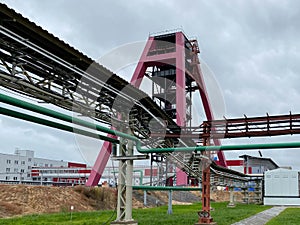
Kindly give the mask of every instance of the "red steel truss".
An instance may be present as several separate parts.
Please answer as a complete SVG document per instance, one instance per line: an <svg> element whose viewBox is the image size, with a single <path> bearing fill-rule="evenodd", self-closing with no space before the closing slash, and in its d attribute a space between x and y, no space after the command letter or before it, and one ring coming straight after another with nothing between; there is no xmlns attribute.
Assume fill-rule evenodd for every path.
<svg viewBox="0 0 300 225"><path fill-rule="evenodd" d="M243 118L229 119L209 121L204 121L203 125L205 133L200 134L203 138L207 137L220 139L223 138L253 137L262 136L273 136L293 134L300 134L300 114L290 114L286 115L282 115L270 116L269 115L262 117L253 117L249 118L245 116Z"/></svg>

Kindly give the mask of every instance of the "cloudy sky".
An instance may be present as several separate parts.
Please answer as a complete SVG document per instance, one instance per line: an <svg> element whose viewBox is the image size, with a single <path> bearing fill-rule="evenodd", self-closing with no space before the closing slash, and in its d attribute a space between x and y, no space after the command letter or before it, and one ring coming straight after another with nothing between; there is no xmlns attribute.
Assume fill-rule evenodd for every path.
<svg viewBox="0 0 300 225"><path fill-rule="evenodd" d="M248 117L254 116L273 115L293 113L300 113L300 105L298 101L300 97L300 44L299 40L300 32L300 1L257 1L253 0L245 1L238 0L222 1L218 0L204 1L143 1L139 0L125 1L100 1L92 0L84 2L78 0L68 1L59 0L53 1L32 0L28 1L16 0L3 0L6 4L66 42L83 52L94 59L99 59L120 46L135 42L144 41L148 38L149 33L182 28L188 36L192 37L196 36L200 45L201 59L212 71L222 93L226 109L223 114L228 118L242 117L245 113ZM1 141L0 146L1 152L13 152L16 147L36 150L36 156L79 161L87 160L90 164L92 159L84 159L74 136L46 128L0 116L0 136L9 138ZM263 156L270 157L281 166L291 165L296 169L300 169L299 150L263 150ZM298 136L273 138L256 138L224 141L225 144L246 143L263 143L285 141L296 141ZM227 158L233 158L245 153L241 152L226 153ZM93 143L91 148L87 147L85 151L96 152L95 147L98 143ZM250 153L257 156L257 150Z"/></svg>

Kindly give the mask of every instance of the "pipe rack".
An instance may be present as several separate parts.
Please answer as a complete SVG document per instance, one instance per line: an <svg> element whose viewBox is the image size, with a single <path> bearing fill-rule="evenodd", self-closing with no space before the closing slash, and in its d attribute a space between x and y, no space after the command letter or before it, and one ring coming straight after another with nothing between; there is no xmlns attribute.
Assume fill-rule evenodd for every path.
<svg viewBox="0 0 300 225"><path fill-rule="evenodd" d="M210 146L185 147L167 148L154 148L144 149L141 147L141 143L139 139L129 134L117 131L98 125L76 118L55 111L30 103L2 94L0 94L0 102L8 104L28 110L45 115L61 120L72 123L88 128L95 129L102 132L131 140L136 143L136 148L138 152L144 154L155 153L178 152L184 152L201 151L199 152L208 151L216 151L221 150L225 151L238 150L267 149L290 148L300 148L300 142L267 143L259 144L246 144L232 145ZM26 117L32 119L31 122L39 123L40 118L32 116L11 110L9 111L15 115L21 115L17 118L28 120ZM4 108L1 107L1 114L4 114ZM40 124L48 126L50 125L40 123ZM99 138L104 138L104 136L99 136ZM115 142L114 139L110 141Z"/></svg>

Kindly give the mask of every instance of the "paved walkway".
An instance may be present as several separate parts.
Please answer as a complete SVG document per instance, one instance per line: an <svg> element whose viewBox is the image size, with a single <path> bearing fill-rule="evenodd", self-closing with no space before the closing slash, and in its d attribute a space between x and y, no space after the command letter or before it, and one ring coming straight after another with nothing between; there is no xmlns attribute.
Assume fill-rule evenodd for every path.
<svg viewBox="0 0 300 225"><path fill-rule="evenodd" d="M276 206L264 211L259 213L255 215L233 224L231 225L262 225L266 224L269 220L281 213L287 207L281 207L283 206L278 207Z"/></svg>

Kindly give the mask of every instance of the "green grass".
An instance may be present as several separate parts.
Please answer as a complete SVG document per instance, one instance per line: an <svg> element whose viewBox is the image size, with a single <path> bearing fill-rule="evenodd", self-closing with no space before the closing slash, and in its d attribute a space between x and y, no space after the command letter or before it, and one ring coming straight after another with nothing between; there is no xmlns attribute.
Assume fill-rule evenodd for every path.
<svg viewBox="0 0 300 225"><path fill-rule="evenodd" d="M228 203L224 203L217 203L213 204L212 202L212 206L216 210L212 212L212 216L217 223L219 225L229 225L233 223L237 222L265 210L271 208L271 206L267 206L251 204L247 205L243 204L239 204L234 208L229 208L227 207Z"/></svg>
<svg viewBox="0 0 300 225"><path fill-rule="evenodd" d="M281 213L277 216L270 220L266 225L296 225L300 224L300 208L287 208Z"/></svg>
<svg viewBox="0 0 300 225"><path fill-rule="evenodd" d="M71 217L70 213L45 214L37 215L31 215L6 219L0 219L0 224L3 225L71 225L100 225L106 222L110 218L114 211L97 211L95 212L85 212L73 213L71 222ZM167 206L163 206L155 208L143 209L137 209L133 210L133 218L137 220L139 225L162 225L185 224L193 224L198 221L198 217L197 213L201 208L201 203L187 206L185 205L179 205L173 206L173 215L167 215ZM229 225L271 207L266 206L256 205L245 205L239 204L234 208L227 208L227 203L212 203L212 207L215 209L212 213L214 220L220 225ZM115 218L115 213L112 219L113 221Z"/></svg>

